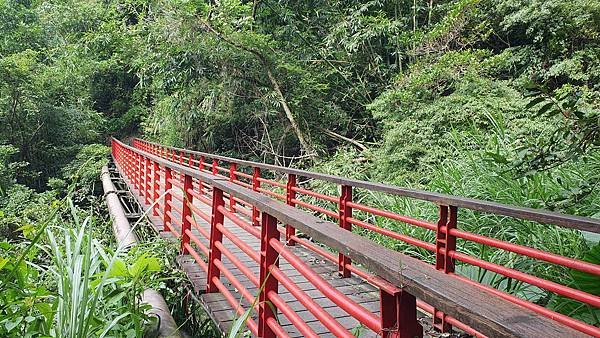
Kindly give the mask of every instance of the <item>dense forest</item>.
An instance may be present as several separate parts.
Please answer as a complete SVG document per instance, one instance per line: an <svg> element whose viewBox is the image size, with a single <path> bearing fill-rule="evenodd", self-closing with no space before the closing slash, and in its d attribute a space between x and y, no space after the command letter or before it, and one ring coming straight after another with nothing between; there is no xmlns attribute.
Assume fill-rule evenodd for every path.
<svg viewBox="0 0 600 338"><path fill-rule="evenodd" d="M132 266L150 260L168 269L160 275L134 269L139 275L106 273L100 261L87 266L91 285L106 292L91 291L86 287L56 277L68 271L69 249L73 258L95 252L107 257L114 255L108 222L97 183L101 166L107 161L109 137L127 138L139 136L166 144L367 180L591 217L600 217L600 2L593 0L288 1L284 0L0 0L0 270L11 271L0 275L0 336L141 336L140 323L147 319L133 295L148 283L171 295L167 298L176 303L180 295L163 276L174 276L173 247L145 244L119 261ZM467 215L464 225L501 238L569 256L600 262L599 238L573 230L557 230L523 221L500 225L500 220ZM488 275L476 278L599 326L600 310L569 303L525 287L503 284ZM563 269L535 266L506 255L466 248L493 261L557 280L586 278ZM397 211L427 218L431 210L408 201L371 198L373 203L392 205ZM82 299L90 292L94 300L70 314L68 302L77 303L80 299L57 299L56 291L79 286ZM79 327L69 318L91 318ZM588 291L600 295L596 279ZM397 243L383 243L399 250L409 249Z"/></svg>

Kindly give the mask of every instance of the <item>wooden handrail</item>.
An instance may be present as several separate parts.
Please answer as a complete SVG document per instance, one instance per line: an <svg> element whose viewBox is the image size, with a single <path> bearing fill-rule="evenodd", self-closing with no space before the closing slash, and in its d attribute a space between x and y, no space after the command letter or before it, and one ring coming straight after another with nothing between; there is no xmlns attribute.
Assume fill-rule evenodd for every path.
<svg viewBox="0 0 600 338"><path fill-rule="evenodd" d="M491 337L586 337L583 333L562 325L530 310L495 296L493 294L444 273L419 260L386 248L338 226L290 206L274 200L264 195L230 182L228 178L219 178L179 164L174 163L139 149L128 146L114 140L130 150L165 167L184 175L200 179L215 188L237 197L251 204L261 211L276 218L280 222L300 230L321 243L361 264L379 277L439 309L482 333Z"/></svg>
<svg viewBox="0 0 600 338"><path fill-rule="evenodd" d="M237 164L260 168L303 177L316 179L338 184L380 192L398 196L407 197L435 203L439 205L450 205L471 210L506 216L548 224L554 225L596 233L600 233L600 220L587 217L563 214L546 210L515 206L489 201L461 197L415 189L403 188L387 184L370 182L291 168L244 160L174 147L170 147L139 139L140 141L178 151Z"/></svg>

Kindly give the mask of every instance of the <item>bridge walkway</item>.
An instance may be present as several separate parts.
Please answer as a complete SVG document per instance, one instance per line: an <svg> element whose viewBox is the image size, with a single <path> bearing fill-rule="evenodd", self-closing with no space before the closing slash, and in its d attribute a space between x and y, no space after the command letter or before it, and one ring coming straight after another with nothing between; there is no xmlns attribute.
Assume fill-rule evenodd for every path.
<svg viewBox="0 0 600 338"><path fill-rule="evenodd" d="M464 251L457 244L468 243L511 252L525 259L556 265L594 275L600 275L600 265L509 242L462 228L458 221L459 209L534 222L596 233L600 232L600 220L574 216L362 181L163 146L136 139L130 147L113 138L113 158L128 187L149 214L150 221L161 235L180 244L181 256L177 259L192 281L194 292L222 331L230 330L237 317L250 313L244 325L254 336L265 337L333 336L346 337L420 337L448 332L455 328L478 337L569 337L600 336L600 329L589 324L459 274L454 268L457 262L513 279L593 307L600 307L600 297L557 282L488 261ZM438 209L438 220L417 218L387 210L373 201L365 203L352 192L378 194L420 200ZM393 241L403 242L426 254L413 257L380 245L363 235L364 231L377 233ZM323 193L314 190L299 178L315 180L338 186L337 192ZM392 229L380 226L378 219L409 226ZM435 257L435 265L415 257ZM424 325L426 315L436 331ZM354 226L365 230L358 233L351 231ZM413 233L418 228L425 236Z"/></svg>
<svg viewBox="0 0 600 338"><path fill-rule="evenodd" d="M337 266L301 246L297 245L288 247L309 266L328 282L351 299L375 314L380 314L380 297L379 290L365 280L354 275L346 278L340 276ZM208 314L221 332L228 333L234 320L240 316L221 293L206 293L206 272L201 269L192 255L179 255L177 261L192 283L194 291ZM361 328L360 322L341 309L322 293L284 258L280 258L280 269L296 284L347 329L357 331ZM279 294L296 313L319 335L325 337L335 337L332 333L319 321L285 288L280 288ZM234 235L255 250L260 250L260 240L226 218L224 226ZM231 241L225 240L224 245L233 254L256 276L259 272L259 265ZM241 281L250 294L257 295L259 290L230 259L224 256L223 263L233 276ZM149 212L148 219L158 233L167 240L176 239L172 231L165 229L163 220ZM208 248L209 241L198 228L210 233L210 223L201 218L194 218L198 227L192 228L192 233ZM243 308L249 308L250 303L241 295L239 290L222 276L221 281L237 299L242 301ZM142 192L134 187L130 179L124 179L134 196L146 212L151 206L145 203ZM179 211L182 207L181 197L182 193L181 189L173 189L173 201L174 205L173 218L181 218ZM281 316L281 325L291 337L304 337L285 316ZM211 208L197 199L192 202L200 210L210 215ZM377 337L373 331L362 330L361 337ZM174 224L175 232L180 233L181 228ZM425 325L426 314L419 313ZM164 188L160 188L160 195L164 194ZM245 220L249 222L248 217L241 215ZM256 320L256 311L252 316ZM211 194L207 192L207 197L210 198Z"/></svg>

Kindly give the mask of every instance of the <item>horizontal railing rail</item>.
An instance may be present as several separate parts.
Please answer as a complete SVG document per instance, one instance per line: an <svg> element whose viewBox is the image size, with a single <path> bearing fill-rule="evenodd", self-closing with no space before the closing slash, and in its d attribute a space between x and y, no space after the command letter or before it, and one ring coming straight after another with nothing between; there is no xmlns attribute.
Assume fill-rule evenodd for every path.
<svg viewBox="0 0 600 338"><path fill-rule="evenodd" d="M600 233L600 220L591 218L564 214L538 209L510 205L489 201L461 197L414 189L410 189L382 183L376 183L298 169L233 158L197 151L161 145L157 143L139 139L134 139L142 149L152 152L150 146L157 147L188 155L201 156L211 159L269 170L276 172L314 179L341 185L351 186L398 196L413 198L438 204L451 205L472 210L528 220L546 224L558 225L564 227L596 233Z"/></svg>
<svg viewBox="0 0 600 338"><path fill-rule="evenodd" d="M186 166L180 157L177 163L142 150L133 148L113 139L113 156L119 169L141 195L146 204L157 201L157 193L162 187L166 195L162 208L153 208L153 214L162 216L166 230L174 231L181 240L183 253L192 255L207 274L207 292L221 292L239 314L255 304L258 315L249 319L246 324L254 334L263 337L287 336L276 317L279 310L305 336L317 336L278 295L278 285L282 285L324 325L338 336L352 336L351 332L342 326L291 281L277 266L280 259L286 260L323 294L366 327L385 337L398 336L412 337L423 335L416 317L417 298L443 312L452 323L462 323L471 333L493 336L578 336L577 332L503 299L436 269L421 261L386 248L336 225L237 184L233 177L219 176ZM353 272L364 276L380 289L380 314L373 314L338 291L302 261L280 241L280 236L287 233L287 227L298 229L345 258L357 262L373 274L367 274L354 266ZM226 218L250 235L261 240L260 252L248 246L224 225ZM224 255L257 287L259 301L222 262ZM248 256L244 258L260 264L258 277L245 265L241 258L233 254L223 243L229 240ZM210 222L210 232L200 231L203 238L197 238L191 229L197 227L196 216ZM245 302L239 302L220 279L225 277L243 296ZM195 198L211 206L210 215L198 209L194 203ZM239 216L235 211L238 204L246 205L249 217ZM255 227L255 210L260 214L259 227ZM329 252L313 247L316 252L330 257ZM182 196L172 193L172 189L182 189ZM294 242L307 242L294 235ZM284 224L286 229L278 227L278 223ZM182 205L172 202L174 198ZM213 173L217 166L213 164Z"/></svg>
<svg viewBox="0 0 600 338"><path fill-rule="evenodd" d="M133 142L134 147L157 156L229 181L243 187L270 197L337 222L340 227L347 230L357 228L379 234L415 247L422 256L433 255L435 268L460 280L477 286L507 300L523 306L547 317L591 335L600 336L599 328L501 290L496 289L459 274L456 270L456 264L461 264L492 272L519 283L523 283L579 302L583 307L600 308L600 297L583 291L576 288L521 271L515 267L501 265L461 251L456 242L470 243L512 253L536 262L543 262L600 276L600 265L495 238L461 229L458 220L459 208L592 232L600 233L600 220L490 202L416 190L400 188L393 186L350 179L232 158L160 145L135 138ZM359 189L420 200L435 204L438 209L438 221L424 220L368 205L352 197ZM284 236L288 246L298 243L339 265L340 274L346 277L353 273L369 279L369 274L352 265L352 259L342 254L335 255L306 241L300 241L295 228L287 223ZM468 327L426 303L419 301L419 307L432 314L436 327L446 332L453 325L468 331ZM298 180L302 177L332 183L338 186L339 197L321 193L302 185ZM411 225L422 232L423 236L417 236L410 232L401 232L376 225L383 219ZM260 223L259 213L255 206L237 206L234 198L229 199L232 210L248 215L254 225ZM269 179L264 177L267 170L287 176L287 180Z"/></svg>

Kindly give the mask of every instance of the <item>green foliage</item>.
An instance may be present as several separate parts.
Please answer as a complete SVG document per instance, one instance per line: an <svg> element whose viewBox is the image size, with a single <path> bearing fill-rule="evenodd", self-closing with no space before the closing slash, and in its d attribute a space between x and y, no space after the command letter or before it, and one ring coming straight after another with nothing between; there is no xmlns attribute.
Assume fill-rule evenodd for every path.
<svg viewBox="0 0 600 338"><path fill-rule="evenodd" d="M99 180L99 173L101 172L101 168L108 163L108 157L110 153L110 148L99 144L89 144L81 147L71 162L62 168L62 174L64 178L70 182L77 182L77 186L84 191L79 192L84 195L88 195L94 191L94 186Z"/></svg>
<svg viewBox="0 0 600 338"><path fill-rule="evenodd" d="M554 310L595 325L600 325L600 309L590 307L562 296L556 296L551 299L549 306ZM600 295L600 277L576 270L571 270L570 273L572 279L569 285L575 288L597 296ZM597 243L582 259L589 263L600 264L600 243Z"/></svg>
<svg viewBox="0 0 600 338"><path fill-rule="evenodd" d="M0 196L6 195L7 189L15 183L16 183L16 175L17 171L22 169L28 165L24 162L16 162L12 161L13 156L19 151L14 146L8 145L0 145Z"/></svg>
<svg viewBox="0 0 600 338"><path fill-rule="evenodd" d="M184 0L0 1L0 173L0 233L12 244L32 240L40 223L56 211L55 201L76 181L72 198L80 207L98 208L92 197L100 167L106 160L107 148L97 145L111 135L130 136L143 131L144 136L170 144L281 164L312 167L329 173L599 218L600 127L600 3L588 0L469 0L416 2L380 1L231 1L206 2ZM588 244L580 233L462 211L461 228L573 257L586 257ZM460 242L461 249L478 257L557 281L569 281L581 278L563 269L537 264L496 251ZM459 267L463 274L543 304L554 304L555 299L542 291L495 274ZM358 197L371 204L432 221L437 213L429 204L359 192ZM115 277L115 294L130 294L148 282L176 299L173 283L144 276L137 278L128 271ZM32 320L20 310L27 296L16 294L14 329L21 329L30 319L32 329L49 334L45 319L49 311L33 310ZM376 225L432 241L429 231L373 217ZM408 245L363 232L365 236L428 261L432 255ZM556 308L593 323L595 313L557 304ZM33 279L41 276L28 265L21 285L37 289ZM151 258L134 250L132 259L119 257L127 268ZM162 266L171 269L166 248L157 248ZM134 302L119 302L122 311L133 313L140 307ZM314 184L317 189L334 193L332 186ZM0 264L15 270L15 262L0 260ZM63 223L74 223L61 212L58 217ZM40 290L41 298L48 299L48 290ZM130 330L117 321L114 328ZM143 319L133 320L138 331ZM105 231L95 229L94 235L102 236ZM322 157L305 158L314 152Z"/></svg>

